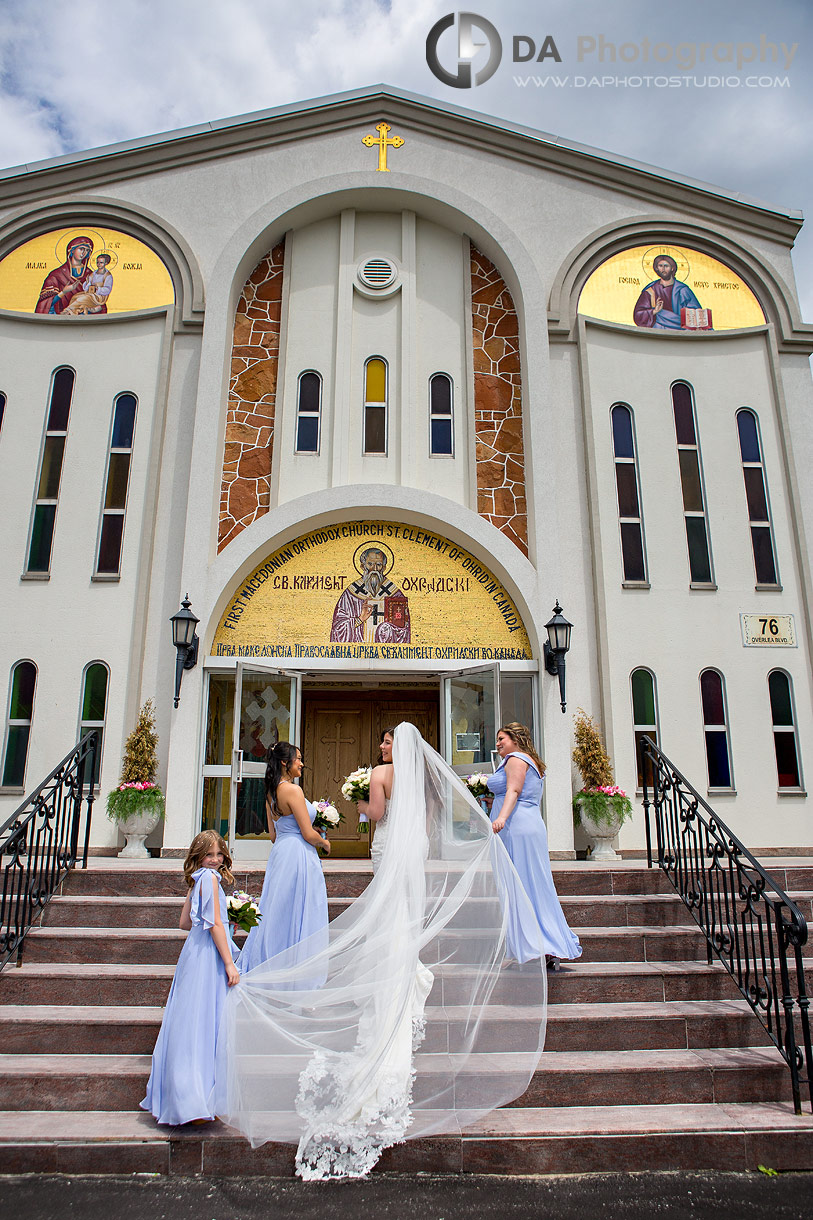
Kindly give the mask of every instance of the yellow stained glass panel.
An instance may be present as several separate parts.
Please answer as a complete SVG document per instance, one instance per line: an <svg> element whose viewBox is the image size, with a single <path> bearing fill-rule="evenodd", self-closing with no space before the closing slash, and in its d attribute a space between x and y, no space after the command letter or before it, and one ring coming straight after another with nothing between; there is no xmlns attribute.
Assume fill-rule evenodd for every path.
<svg viewBox="0 0 813 1220"><path fill-rule="evenodd" d="M372 359L367 362L366 371L365 403L386 403L386 367L382 359Z"/></svg>

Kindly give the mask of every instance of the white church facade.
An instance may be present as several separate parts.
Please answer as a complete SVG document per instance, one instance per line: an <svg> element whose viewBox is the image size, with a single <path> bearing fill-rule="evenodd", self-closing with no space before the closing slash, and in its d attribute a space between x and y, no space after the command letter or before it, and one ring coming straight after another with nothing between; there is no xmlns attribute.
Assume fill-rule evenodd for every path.
<svg viewBox="0 0 813 1220"><path fill-rule="evenodd" d="M573 826L572 712L583 706L601 725L619 784L635 798L635 817L621 829L619 851L640 856L645 846L637 742L647 732L752 851L813 853L808 777L813 773L813 592L807 539L813 535L813 389L809 365L813 328L801 322L790 256L800 217L658 170L382 86L28 166L0 175L0 493L3 503L0 672L4 713L0 816L4 820L90 726L102 730L101 796L117 783L122 746L145 699L155 699L167 817L149 844L178 856L201 826L222 830L242 858L265 858L261 759L277 738L302 744L307 796L336 798L342 776L373 759L381 729L408 717L459 770L490 768L496 728L510 719L529 723L548 768L544 808L552 854L569 859L586 845ZM177 710L170 620L187 594L198 621L198 664L184 673ZM558 681L544 668L545 625L557 600L573 625L563 716ZM347 805L336 855L365 856L369 845ZM122 841L97 803L91 850L114 854Z"/></svg>

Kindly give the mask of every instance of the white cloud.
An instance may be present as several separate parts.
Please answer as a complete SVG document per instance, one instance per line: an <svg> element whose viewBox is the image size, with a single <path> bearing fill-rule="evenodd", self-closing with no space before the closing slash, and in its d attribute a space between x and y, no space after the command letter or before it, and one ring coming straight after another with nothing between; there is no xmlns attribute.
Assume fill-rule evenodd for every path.
<svg viewBox="0 0 813 1220"><path fill-rule="evenodd" d="M813 113L813 7L803 0L776 0L769 11L760 0L685 0L669 9L643 0L546 0L479 0L470 7L490 19L503 34L503 64L489 83L474 90L456 90L439 83L426 68L424 49L426 34L437 19L455 8L444 0L171 0L3 0L0 10L0 165L11 165L237 115L382 81L715 183L790 208L803 208L813 195L813 177L807 152ZM567 76L595 71L625 75L647 71L644 64L576 62L578 35L602 36L612 44L731 42L799 42L787 89L701 88L517 89L510 41L514 33L530 35L539 45L546 34L552 34L564 62L522 67ZM800 284L812 283L805 237L796 250ZM698 77L725 67L696 65ZM806 307L813 312L813 290Z"/></svg>

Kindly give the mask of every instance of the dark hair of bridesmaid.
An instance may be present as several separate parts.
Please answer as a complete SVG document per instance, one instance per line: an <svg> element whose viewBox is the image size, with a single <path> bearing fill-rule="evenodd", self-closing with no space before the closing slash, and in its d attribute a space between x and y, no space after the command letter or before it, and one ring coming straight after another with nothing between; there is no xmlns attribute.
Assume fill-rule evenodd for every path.
<svg viewBox="0 0 813 1220"><path fill-rule="evenodd" d="M296 759L298 747L286 741L279 741L268 750L266 757L265 785L266 799L270 804L274 820L279 816L276 812L276 792L279 784L285 777L285 773Z"/></svg>

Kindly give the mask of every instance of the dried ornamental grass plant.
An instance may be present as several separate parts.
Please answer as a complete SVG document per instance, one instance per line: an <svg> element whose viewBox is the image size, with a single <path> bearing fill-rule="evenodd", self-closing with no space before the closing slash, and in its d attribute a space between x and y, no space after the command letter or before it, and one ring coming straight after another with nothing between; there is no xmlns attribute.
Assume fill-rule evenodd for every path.
<svg viewBox="0 0 813 1220"><path fill-rule="evenodd" d="M582 777L582 789L573 797L574 820L579 824L582 809L595 822L607 822L617 818L620 825L632 815L631 801L625 792L615 784L612 764L602 741L598 727L587 713L581 707L574 719L575 746L571 756Z"/></svg>
<svg viewBox="0 0 813 1220"><path fill-rule="evenodd" d="M107 795L107 815L113 822L121 822L138 812L156 812L163 817L165 809L164 795L155 782L158 760L156 750L158 741L153 702L151 698L140 709L136 725L126 741L118 786Z"/></svg>

